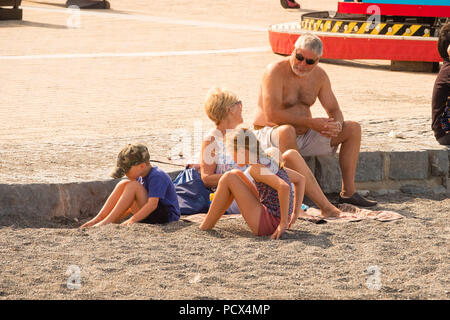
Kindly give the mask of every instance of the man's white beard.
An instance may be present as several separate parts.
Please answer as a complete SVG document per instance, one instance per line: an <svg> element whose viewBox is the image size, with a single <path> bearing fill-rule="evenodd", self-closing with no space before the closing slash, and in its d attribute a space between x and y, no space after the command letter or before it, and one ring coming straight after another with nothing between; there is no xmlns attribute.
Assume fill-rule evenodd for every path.
<svg viewBox="0 0 450 320"><path fill-rule="evenodd" d="M301 72L294 68L292 68L292 70L294 73L296 75L300 77L304 77L308 75L311 71L312 70L308 71L305 71Z"/></svg>

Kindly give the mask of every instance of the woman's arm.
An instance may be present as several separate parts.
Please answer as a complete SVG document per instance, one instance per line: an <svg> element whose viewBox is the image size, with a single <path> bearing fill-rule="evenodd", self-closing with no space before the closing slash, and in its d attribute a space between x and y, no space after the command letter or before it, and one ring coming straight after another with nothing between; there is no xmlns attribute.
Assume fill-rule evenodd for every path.
<svg viewBox="0 0 450 320"><path fill-rule="evenodd" d="M201 177L203 182L207 188L217 187L220 178L221 178L222 174L216 174L215 172L217 165L218 158L216 150L217 148L217 144L214 137L209 137L202 142L201 157L200 169Z"/></svg>

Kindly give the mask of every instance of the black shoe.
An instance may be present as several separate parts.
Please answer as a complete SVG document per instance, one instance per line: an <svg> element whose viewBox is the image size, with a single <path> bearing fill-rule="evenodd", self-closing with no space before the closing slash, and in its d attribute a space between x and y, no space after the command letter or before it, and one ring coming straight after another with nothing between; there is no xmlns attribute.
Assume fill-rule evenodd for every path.
<svg viewBox="0 0 450 320"><path fill-rule="evenodd" d="M372 200L368 200L366 199L356 192L350 197L343 197L341 192L339 196L339 203L346 203L362 207L371 207L377 205L377 202Z"/></svg>
<svg viewBox="0 0 450 320"><path fill-rule="evenodd" d="M280 0L280 3L283 8L288 9L299 9L300 7L300 5L294 0Z"/></svg>
<svg viewBox="0 0 450 320"><path fill-rule="evenodd" d="M67 0L66 3L66 7L75 6L79 7L81 9L110 9L110 4L108 1L104 0Z"/></svg>

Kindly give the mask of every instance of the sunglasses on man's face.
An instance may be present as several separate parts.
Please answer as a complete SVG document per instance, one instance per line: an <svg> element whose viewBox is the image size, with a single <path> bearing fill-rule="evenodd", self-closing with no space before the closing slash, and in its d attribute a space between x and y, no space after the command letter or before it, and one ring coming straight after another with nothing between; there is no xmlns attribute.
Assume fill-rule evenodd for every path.
<svg viewBox="0 0 450 320"><path fill-rule="evenodd" d="M305 60L305 58L302 54L298 53L295 54L297 60L301 62L304 60ZM318 60L317 58L317 60L311 59L306 59L306 64L311 65L315 64Z"/></svg>

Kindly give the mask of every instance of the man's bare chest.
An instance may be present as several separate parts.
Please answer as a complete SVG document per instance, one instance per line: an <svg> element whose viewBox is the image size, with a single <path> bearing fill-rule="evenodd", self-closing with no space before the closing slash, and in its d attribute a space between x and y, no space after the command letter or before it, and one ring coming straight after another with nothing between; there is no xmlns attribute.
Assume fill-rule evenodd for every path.
<svg viewBox="0 0 450 320"><path fill-rule="evenodd" d="M283 105L287 108L294 106L311 107L315 102L318 96L318 91L317 86L311 83L308 84L304 83L300 85L299 84L287 83L283 89Z"/></svg>

